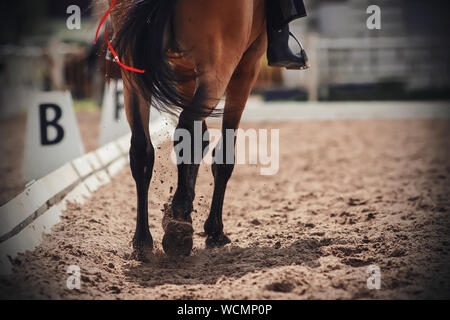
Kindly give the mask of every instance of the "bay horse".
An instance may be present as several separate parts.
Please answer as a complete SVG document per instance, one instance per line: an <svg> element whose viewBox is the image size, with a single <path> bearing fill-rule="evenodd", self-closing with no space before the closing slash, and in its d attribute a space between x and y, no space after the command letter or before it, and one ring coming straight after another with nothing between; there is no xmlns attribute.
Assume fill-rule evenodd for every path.
<svg viewBox="0 0 450 320"><path fill-rule="evenodd" d="M222 117L222 137L214 152L234 153L227 145L225 129L238 129L242 113L260 70L261 59L267 48L265 0L119 0L110 15L114 36L112 42L121 61L135 68L145 71L140 73L121 69L121 75L124 82L125 109L132 134L130 152L130 166L137 190L137 220L133 243L134 252L140 260L154 247L148 223L148 193L156 154L149 133L150 107L180 115L177 129L186 129L191 135L193 142L195 138L194 121L202 121L202 137L207 129L205 119L209 116L218 114L215 109L222 97L226 94L225 108L219 113ZM178 183L170 208L163 219L164 237L162 243L164 251L171 256L190 255L193 243L193 232L191 215L195 196L195 186L200 164L193 162L178 164ZM223 231L222 210L226 187L234 168L234 163L222 164L213 164L214 190L210 212L203 228L207 236L206 248L221 247L231 242Z"/></svg>

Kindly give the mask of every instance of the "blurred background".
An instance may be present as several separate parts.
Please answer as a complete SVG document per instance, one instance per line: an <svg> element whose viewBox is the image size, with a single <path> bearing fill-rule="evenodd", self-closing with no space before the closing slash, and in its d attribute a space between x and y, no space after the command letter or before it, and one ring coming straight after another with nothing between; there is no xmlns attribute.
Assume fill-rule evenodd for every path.
<svg viewBox="0 0 450 320"><path fill-rule="evenodd" d="M300 101L367 100L377 100L446 99L450 97L450 77L448 32L450 25L448 1L396 0L317 0L311 1L305 0L309 17L291 22L291 29L302 41L307 50L312 68L306 72L290 71L264 66L254 92L261 95L267 100L287 99ZM100 48L92 46L98 18L88 0L21 0L12 5L6 1L2 2L0 57L1 114L3 118L24 109L28 94L38 90L54 90L69 89L76 100L98 105L102 94L104 76L99 69L97 55ZM77 4L82 10L82 30L68 30L66 26L67 6ZM380 6L382 11L382 30L370 30L366 27L367 7L374 4ZM292 49L297 51L296 44L292 41Z"/></svg>
<svg viewBox="0 0 450 320"><path fill-rule="evenodd" d="M448 32L450 25L448 1L398 0L304 0L308 10L308 17L294 21L290 28L302 41L309 56L311 68L306 71L290 71L268 67L265 60L253 93L254 98L264 108L264 101L299 101L299 106L314 108L309 102L388 100L448 100L450 96L450 47L448 41ZM87 151L96 148L101 104L104 88L103 56L101 46L94 46L93 41L99 18L104 12L94 12L91 0L21 0L1 2L0 55L0 118L1 154L0 177L3 182L0 186L0 203L23 189L21 173L27 107L33 94L40 91L71 90L82 136ZM74 4L81 8L81 30L69 30L66 26L67 8ZM381 6L381 30L369 30L365 24L370 15L366 12L369 5ZM294 51L299 50L293 39L291 45Z"/></svg>

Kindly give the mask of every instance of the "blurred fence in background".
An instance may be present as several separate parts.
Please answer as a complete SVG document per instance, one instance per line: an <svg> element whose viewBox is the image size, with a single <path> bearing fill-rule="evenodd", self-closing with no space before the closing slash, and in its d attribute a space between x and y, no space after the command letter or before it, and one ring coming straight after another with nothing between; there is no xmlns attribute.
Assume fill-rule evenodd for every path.
<svg viewBox="0 0 450 320"><path fill-rule="evenodd" d="M320 95L322 99L335 99L344 98L348 95L343 88L346 86L353 91L352 94L355 99L355 89L359 86L368 94L367 90L377 88L386 92L379 92L378 98L424 98L428 95L449 89L450 77L450 47L439 39L413 38L354 38L332 39L319 39L317 48L319 59L319 77ZM342 88L342 96L336 93L337 88Z"/></svg>

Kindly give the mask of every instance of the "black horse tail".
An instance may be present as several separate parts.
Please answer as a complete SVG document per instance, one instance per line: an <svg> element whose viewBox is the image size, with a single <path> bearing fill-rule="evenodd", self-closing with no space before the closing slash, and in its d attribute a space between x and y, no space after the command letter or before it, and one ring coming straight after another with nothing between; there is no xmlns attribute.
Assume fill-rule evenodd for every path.
<svg viewBox="0 0 450 320"><path fill-rule="evenodd" d="M134 68L145 70L144 74L126 70L125 74L127 78L141 96L148 101L152 101L153 106L159 110L174 114L189 105L188 113L199 115L207 112L202 106L193 106L191 102L192 97L184 96L178 88L182 84L196 79L197 75L193 72L184 75L176 74L172 66L167 59L167 51L165 38L166 32L170 26L178 0L130 0L117 7L121 16L120 29L116 31L113 43L117 48L118 55L127 64Z"/></svg>

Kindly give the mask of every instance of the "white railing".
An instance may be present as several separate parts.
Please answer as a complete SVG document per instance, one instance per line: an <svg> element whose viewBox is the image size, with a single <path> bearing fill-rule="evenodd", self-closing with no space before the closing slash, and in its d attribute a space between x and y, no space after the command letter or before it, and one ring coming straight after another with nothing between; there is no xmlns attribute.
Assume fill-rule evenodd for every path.
<svg viewBox="0 0 450 320"><path fill-rule="evenodd" d="M450 82L449 60L450 56L450 48L446 43L439 39L382 38L343 38L339 39L318 39L317 44L319 75L319 83L323 85L344 84L375 83L385 80L395 80L405 83L407 87L418 88L440 87L446 85Z"/></svg>

